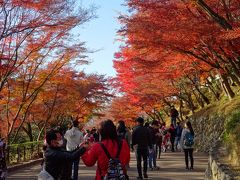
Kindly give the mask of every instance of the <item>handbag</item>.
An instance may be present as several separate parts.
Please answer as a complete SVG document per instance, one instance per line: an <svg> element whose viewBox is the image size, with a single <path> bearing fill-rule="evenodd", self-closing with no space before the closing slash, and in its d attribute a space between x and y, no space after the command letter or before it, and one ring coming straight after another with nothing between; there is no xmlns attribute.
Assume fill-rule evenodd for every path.
<svg viewBox="0 0 240 180"><path fill-rule="evenodd" d="M54 180L54 179L45 169L44 167L38 175L38 180Z"/></svg>

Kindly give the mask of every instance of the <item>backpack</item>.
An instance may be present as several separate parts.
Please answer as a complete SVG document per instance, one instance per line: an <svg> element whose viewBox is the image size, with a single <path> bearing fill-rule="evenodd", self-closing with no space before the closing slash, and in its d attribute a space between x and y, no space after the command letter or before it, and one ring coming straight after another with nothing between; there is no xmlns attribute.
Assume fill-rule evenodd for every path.
<svg viewBox="0 0 240 180"><path fill-rule="evenodd" d="M120 141L117 154L115 158L114 157L113 159L107 150L103 143L100 143L100 144L106 155L109 159L108 163L108 167L106 175L103 178L103 180L125 180L127 179L126 176L123 172L122 165L119 159L119 155L121 150L122 145L122 141Z"/></svg>
<svg viewBox="0 0 240 180"><path fill-rule="evenodd" d="M194 142L194 136L191 132L187 132L185 135L184 140L184 145L188 147L189 147L193 146Z"/></svg>

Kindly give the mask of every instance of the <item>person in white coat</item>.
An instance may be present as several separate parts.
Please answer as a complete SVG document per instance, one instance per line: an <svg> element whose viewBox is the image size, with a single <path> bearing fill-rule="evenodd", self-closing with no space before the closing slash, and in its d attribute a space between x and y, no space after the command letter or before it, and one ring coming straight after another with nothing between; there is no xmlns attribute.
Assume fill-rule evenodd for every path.
<svg viewBox="0 0 240 180"><path fill-rule="evenodd" d="M189 170L193 170L194 161L193 154L194 135L194 132L191 124L190 121L188 121L185 123L185 127L182 131L182 133L180 143L182 149L184 150L185 160L186 169ZM188 157L190 157L190 169L189 166L189 162Z"/></svg>
<svg viewBox="0 0 240 180"><path fill-rule="evenodd" d="M74 151L78 145L82 143L83 141L83 134L79 129L79 122L76 120L75 119L72 123L73 127L71 129L67 130L64 136L64 137L67 141L66 147L67 151ZM73 162L73 173L72 177L73 180L77 180L78 178L78 173L79 159L78 159Z"/></svg>

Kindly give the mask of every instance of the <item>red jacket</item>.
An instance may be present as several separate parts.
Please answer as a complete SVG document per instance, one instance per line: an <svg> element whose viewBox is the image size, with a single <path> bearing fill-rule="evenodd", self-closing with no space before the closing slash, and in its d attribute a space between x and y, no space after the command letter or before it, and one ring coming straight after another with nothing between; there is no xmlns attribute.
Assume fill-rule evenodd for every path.
<svg viewBox="0 0 240 180"><path fill-rule="evenodd" d="M99 143L94 143L90 149L82 156L82 159L85 165L88 166L92 166L97 162L96 178L94 179L98 180L101 180L101 176L104 176L107 172L108 166L108 162L109 160L106 155L104 151ZM122 147L120 153L119 158L123 166L123 168L125 171L126 172L125 166L129 163L130 159L130 150L126 140L123 140L122 143ZM109 139L107 140L103 140L102 142L105 146L109 153L110 153L111 157L116 157L117 152L118 148L118 145L116 141L113 141ZM100 167L100 172L99 170ZM100 174L101 171L101 175Z"/></svg>

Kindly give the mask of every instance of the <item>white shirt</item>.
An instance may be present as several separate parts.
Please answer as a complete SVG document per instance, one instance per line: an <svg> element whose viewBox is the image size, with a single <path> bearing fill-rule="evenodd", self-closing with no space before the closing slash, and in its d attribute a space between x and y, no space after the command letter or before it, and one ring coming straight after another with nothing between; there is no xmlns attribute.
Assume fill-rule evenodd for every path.
<svg viewBox="0 0 240 180"><path fill-rule="evenodd" d="M83 142L83 134L77 127L73 127L69 130L67 130L64 136L64 137L67 141L66 147L67 151L71 151L75 149L77 146Z"/></svg>

